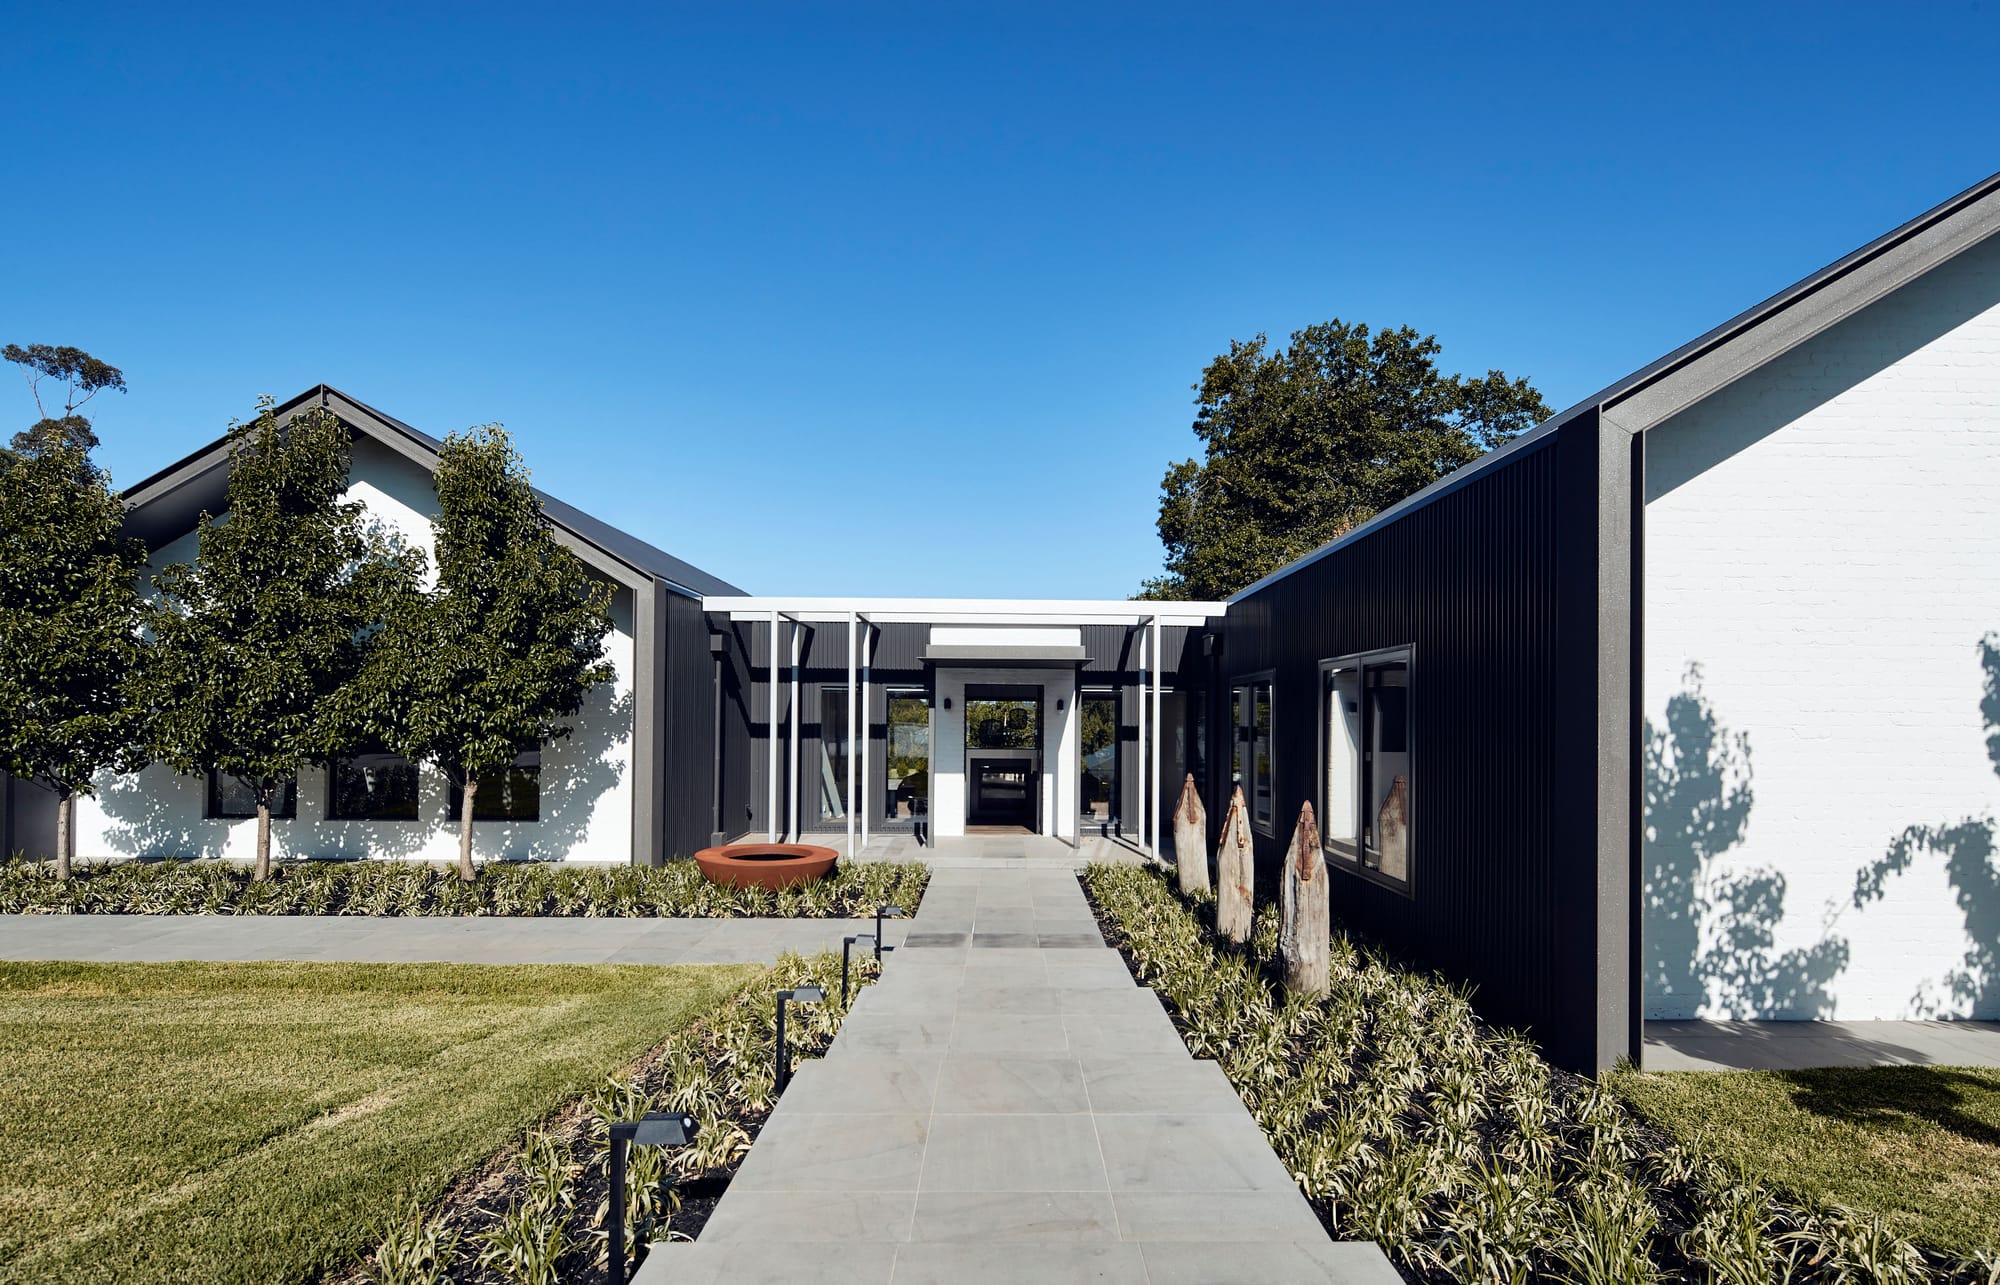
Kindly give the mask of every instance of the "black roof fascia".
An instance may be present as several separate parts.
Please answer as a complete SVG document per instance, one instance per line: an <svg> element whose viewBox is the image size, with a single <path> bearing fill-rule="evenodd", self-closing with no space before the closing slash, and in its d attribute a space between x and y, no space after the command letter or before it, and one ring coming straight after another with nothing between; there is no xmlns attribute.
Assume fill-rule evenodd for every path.
<svg viewBox="0 0 2000 1285"><path fill-rule="evenodd" d="M688 597L741 596L745 591L535 488L552 523L620 565ZM217 510L228 470L228 444L226 438L206 446L124 490L123 496L132 525L142 536L148 533L141 512L167 502L171 507L163 526L177 530L192 526L193 516L204 508ZM313 403L331 410L347 423L425 467L434 471L443 442L330 386L321 383L275 407L281 418ZM194 506L183 516L171 500L185 494Z"/></svg>
<svg viewBox="0 0 2000 1285"><path fill-rule="evenodd" d="M2000 173L1995 173L1922 214L1560 412L1510 442L1392 505L1351 531L1263 577L1226 599L1232 604L1476 479L1479 475L1519 454L1542 447L1555 432L1589 412L1606 413L1734 342L1783 313L1828 293L1829 288L1890 256L1940 224L2000 194ZM1822 321L1793 336L1789 348L1847 316L1850 311L1833 307ZM1731 371L1708 386L1682 391L1688 402L1715 391L1744 371ZM1947 247L1946 259L1991 234L1991 229L1965 244ZM1644 431L1652 421L1627 424L1632 432ZM1876 292L1861 301L1862 306L1881 296ZM1764 354L1764 359L1777 356L1782 349ZM1924 264L1922 272L1937 264Z"/></svg>

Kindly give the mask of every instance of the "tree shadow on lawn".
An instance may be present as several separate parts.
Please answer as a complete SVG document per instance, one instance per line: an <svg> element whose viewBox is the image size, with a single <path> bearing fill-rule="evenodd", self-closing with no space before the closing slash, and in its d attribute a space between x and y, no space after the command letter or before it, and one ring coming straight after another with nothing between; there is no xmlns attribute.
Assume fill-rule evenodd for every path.
<svg viewBox="0 0 2000 1285"><path fill-rule="evenodd" d="M2000 1112L2000 1082L1953 1068L1929 1066L1890 1066L1859 1068L1821 1068L1770 1073L1788 1086L1793 1104L1814 1115L1875 1130L1914 1131L1916 1121L1925 1121L1970 1143L2000 1150L2000 1125L1967 1112L1968 1093L1983 1093L1992 1103L1991 1111Z"/></svg>

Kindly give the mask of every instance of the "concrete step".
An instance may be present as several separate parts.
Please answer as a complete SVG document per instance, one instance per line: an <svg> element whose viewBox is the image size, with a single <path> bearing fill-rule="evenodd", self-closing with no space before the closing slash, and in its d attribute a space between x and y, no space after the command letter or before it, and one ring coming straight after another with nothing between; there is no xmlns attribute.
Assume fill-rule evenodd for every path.
<svg viewBox="0 0 2000 1285"><path fill-rule="evenodd" d="M946 1285L991 1285L1030 1280L1051 1285L1092 1282L1102 1285L1333 1285L1400 1285L1401 1278L1378 1247L1369 1242L1253 1241L1227 1242L1117 1241L1061 1244L1015 1241L972 1241L951 1243L809 1242L763 1240L750 1242L657 1244L633 1280L634 1285L770 1285L811 1280L822 1285Z"/></svg>

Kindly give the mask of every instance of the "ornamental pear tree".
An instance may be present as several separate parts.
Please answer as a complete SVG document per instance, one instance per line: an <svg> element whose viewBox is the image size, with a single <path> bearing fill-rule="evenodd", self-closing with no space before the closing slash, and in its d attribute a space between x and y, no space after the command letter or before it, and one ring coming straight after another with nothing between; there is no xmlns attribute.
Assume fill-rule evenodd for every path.
<svg viewBox="0 0 2000 1285"><path fill-rule="evenodd" d="M610 628L610 588L559 542L508 435L497 423L451 435L444 444L434 476L439 512L434 522L436 575L434 588L401 594L372 648L364 681L356 686L355 724L410 761L432 764L460 796L459 875L472 882L474 805L482 782L510 766L523 746L566 737L589 689L614 677L603 645Z"/></svg>
<svg viewBox="0 0 2000 1285"><path fill-rule="evenodd" d="M184 774L222 773L245 785L256 802L257 828L255 880L270 875L270 816L281 791L306 765L324 763L349 744L343 696L360 673L368 642L399 590L418 583L423 560L366 527L362 504L345 500L351 446L349 430L332 412L313 406L282 422L266 397L255 420L231 425L227 510L199 517L195 562L166 567L153 581L161 594L148 620L155 637L140 685L149 714L154 757Z"/></svg>
<svg viewBox="0 0 2000 1285"><path fill-rule="evenodd" d="M139 764L140 723L126 688L140 656L143 601L138 588L147 556L143 543L122 537L124 510L105 472L90 462L87 443L95 440L73 394L62 418L46 416L0 454L0 769L50 789L58 797L55 865L58 878L69 879L74 849L74 799L94 792L96 776L107 770L134 770ZM43 364L110 373L98 386L124 386L116 370L75 349L6 347L7 360L24 360L32 353L71 354ZM84 373L82 382L106 377Z"/></svg>
<svg viewBox="0 0 2000 1285"><path fill-rule="evenodd" d="M1479 378L1441 372L1438 340L1407 327L1376 331L1335 320L1293 332L1289 346L1270 351L1262 334L1247 342L1236 341L1204 369L1196 389L1198 410L1193 427L1205 456L1173 465L1164 476L1157 526L1166 552L1164 576L1145 583L1141 598L1222 599L1346 532L1370 517L1526 430L1548 415L1548 407L1529 383L1494 370Z"/></svg>

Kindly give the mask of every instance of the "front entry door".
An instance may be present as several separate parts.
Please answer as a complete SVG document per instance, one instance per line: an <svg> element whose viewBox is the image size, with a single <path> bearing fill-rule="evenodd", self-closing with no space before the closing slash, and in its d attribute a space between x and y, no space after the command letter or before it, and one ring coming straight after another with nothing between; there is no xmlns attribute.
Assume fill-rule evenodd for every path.
<svg viewBox="0 0 2000 1285"><path fill-rule="evenodd" d="M1038 830L1041 812L1042 692L1040 685L967 685L964 692L967 778L967 824L975 826L1007 826Z"/></svg>

